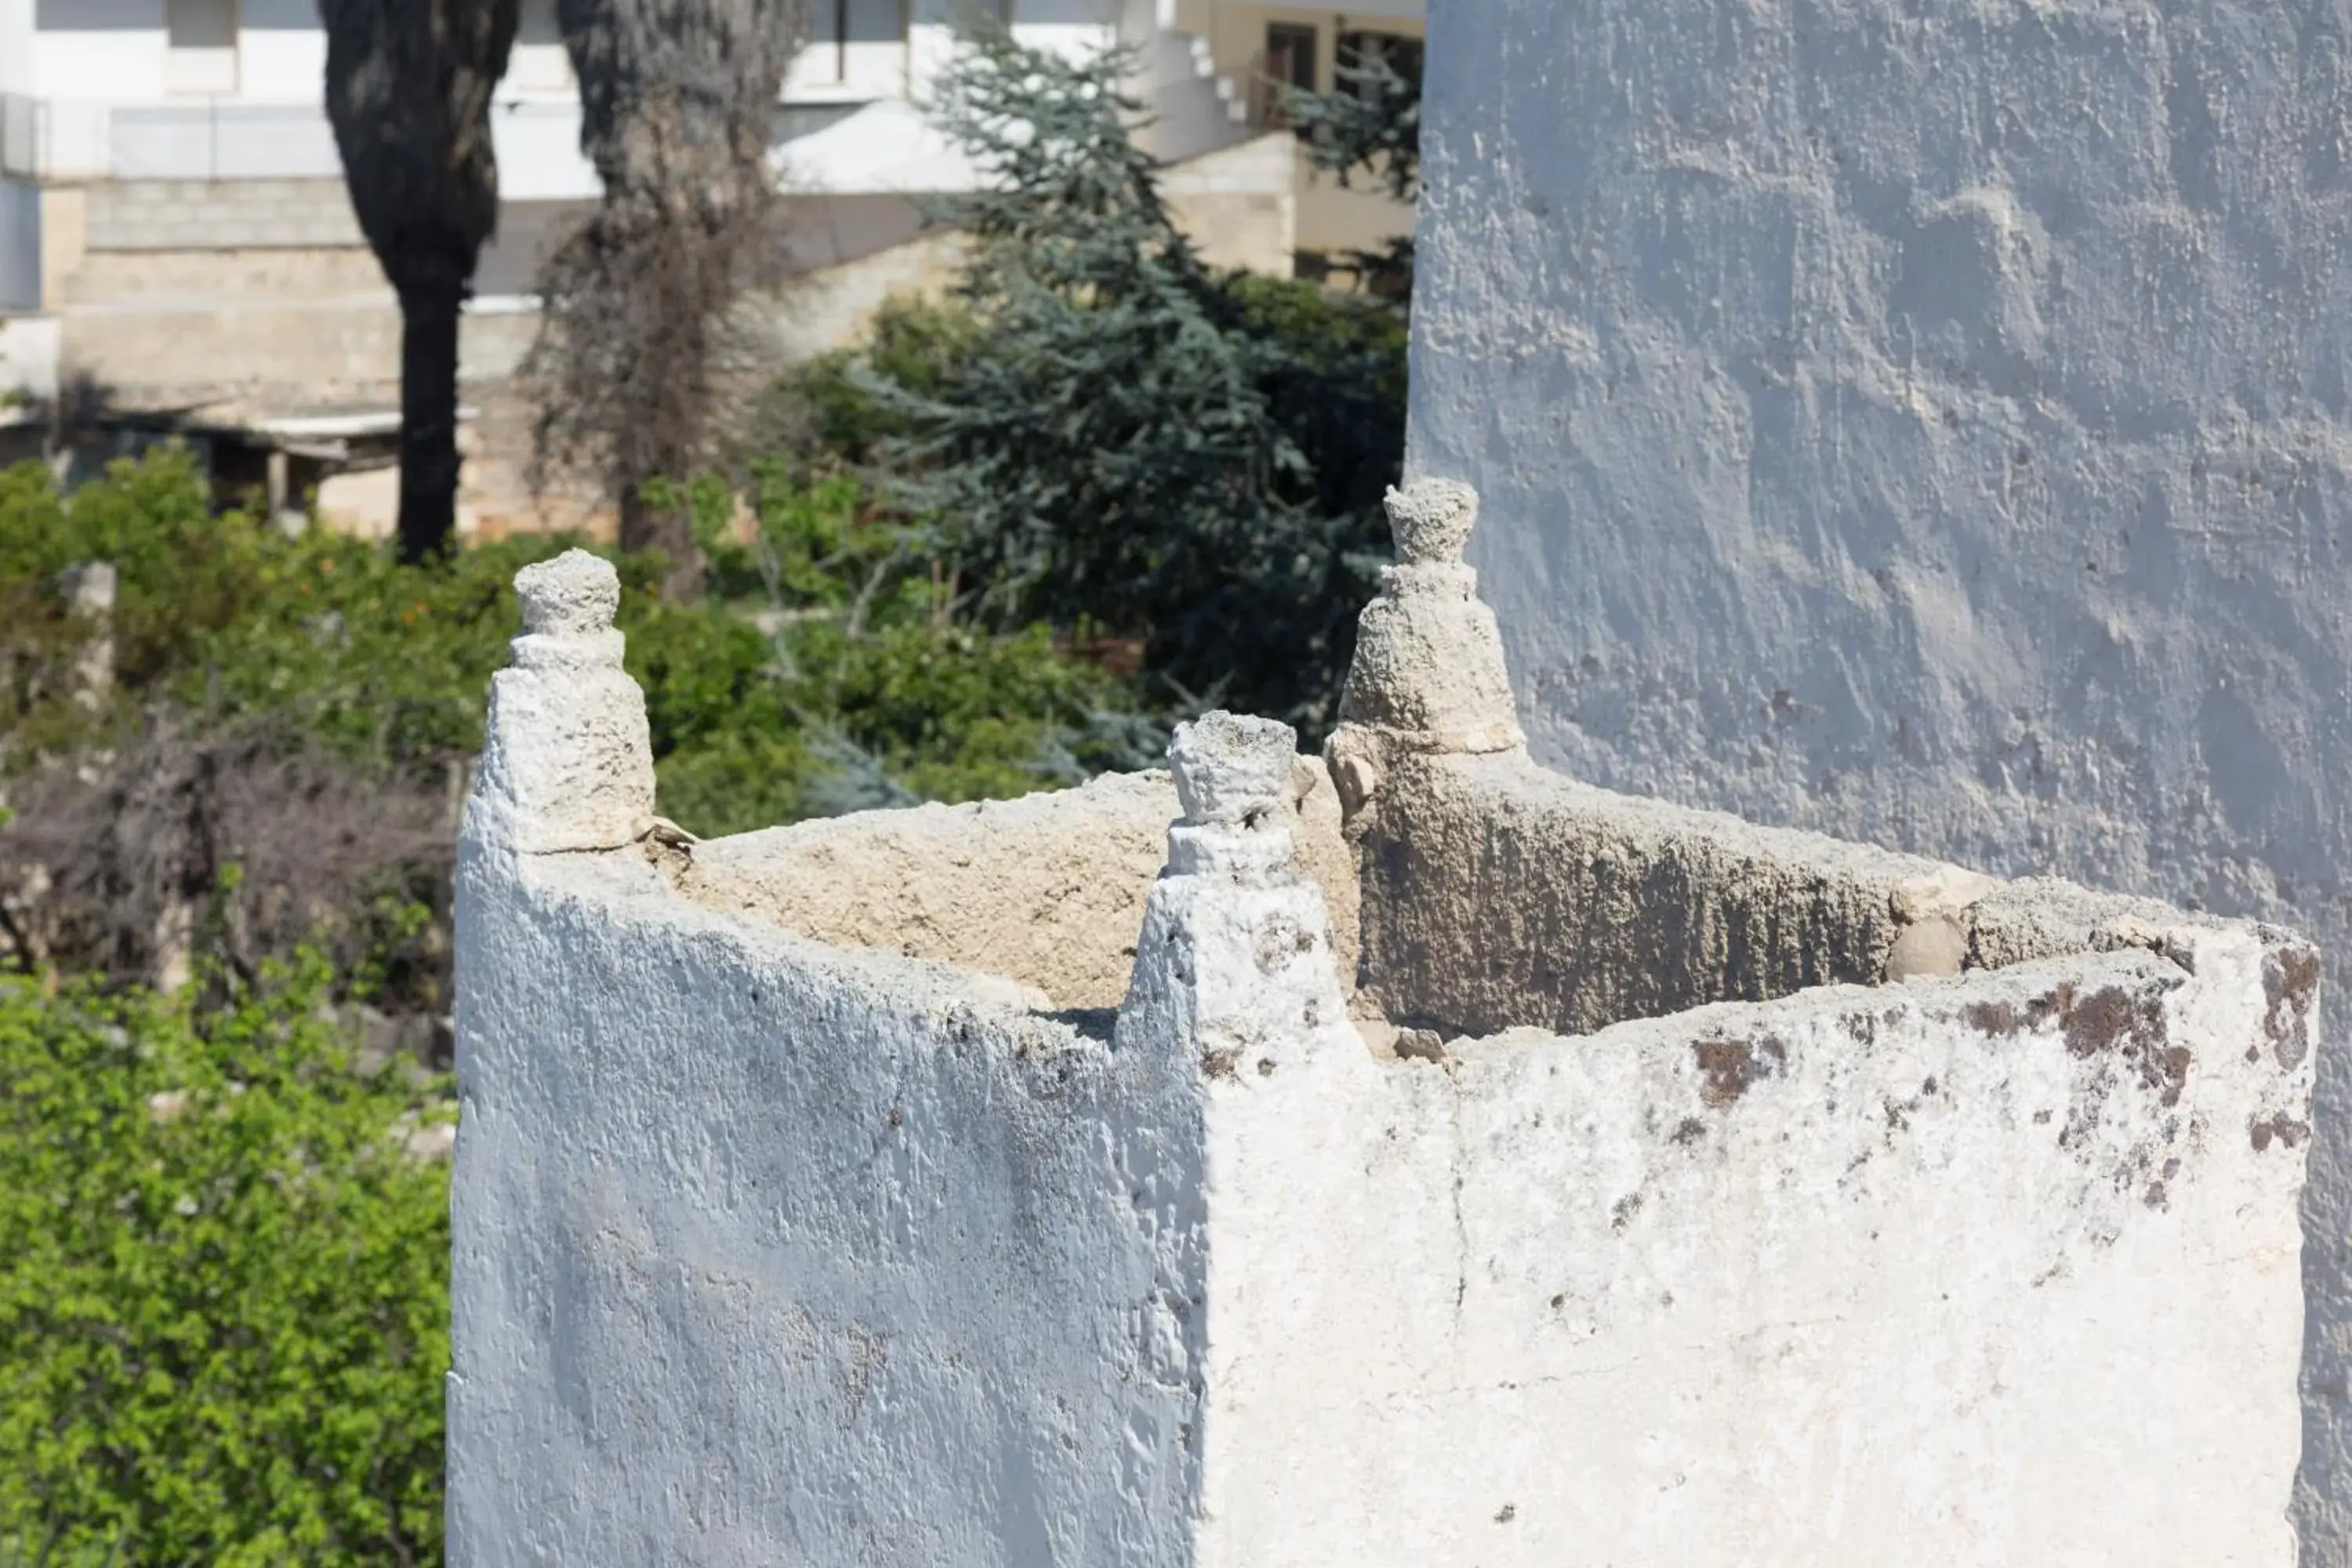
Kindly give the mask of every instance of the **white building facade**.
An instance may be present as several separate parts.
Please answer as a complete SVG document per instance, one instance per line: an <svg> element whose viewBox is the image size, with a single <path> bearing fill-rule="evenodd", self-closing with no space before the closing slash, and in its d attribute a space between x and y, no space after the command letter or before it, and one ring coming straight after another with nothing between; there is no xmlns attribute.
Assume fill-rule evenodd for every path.
<svg viewBox="0 0 2352 1568"><path fill-rule="evenodd" d="M244 440L264 427L380 425L397 409L399 311L352 216L323 100L326 43L315 0L0 0L0 389L45 395L67 383L104 387L118 410L183 410ZM953 239L927 230L919 198L971 188L975 172L922 112L973 0L814 0L811 41L789 76L776 120L777 178L801 197L788 243L805 282L779 325L784 354L838 346L892 293L940 289L955 276ZM1192 0L990 0L1019 40L1080 53L1124 44L1138 49L1146 143L1170 164L1165 187L1176 215L1213 263L1286 275L1298 250L1301 203L1316 184L1266 90L1270 43L1283 80L1328 89L1343 50L1375 36L1339 13ZM601 194L581 150L579 98L551 0L522 0L518 38L493 108L502 205L499 231L481 257L461 355L467 401L483 409L459 527L540 527L547 519L515 478L518 419L503 389L537 331L535 273L548 247ZM375 448L345 455L370 473L337 503L352 526L374 527L393 491ZM1347 235L1410 225L1410 211L1373 193L1323 191L1325 207L1371 212ZM355 474L326 452L329 474Z"/></svg>
<svg viewBox="0 0 2352 1568"><path fill-rule="evenodd" d="M0 0L0 310L29 311L57 305L57 237L45 270L36 187L111 182L272 182L340 179L341 166L321 103L326 43L314 0ZM971 172L925 122L919 106L952 53L954 26L968 0L815 0L812 40L787 81L777 143L782 175L796 188L842 196L967 189ZM1277 77L1328 88L1344 48L1370 37L1333 7L1228 5L1219 0L992 0L1024 43L1081 51L1125 42L1143 48L1159 151L1177 161L1249 141L1273 119L1265 86ZM599 193L593 169L579 151L580 104L551 0L524 0L517 44L497 98L495 127L503 197L518 207L590 201ZM1397 16L1368 22L1380 38L1418 37L1419 0L1381 0Z"/></svg>
<svg viewBox="0 0 2352 1568"><path fill-rule="evenodd" d="M341 171L321 103L327 43L314 0L0 0L0 93L5 100L5 168L15 179L279 179L337 176ZM953 7L947 0L819 0L812 40L786 85L786 104L863 121L856 139L869 149L903 143L902 110L929 85L950 53ZM579 100L551 0L524 0L517 43L498 96L497 135L503 187L510 199L526 201L594 196L594 174L578 151ZM1117 0L1034 0L1014 16L1015 34L1034 44L1099 47L1149 28L1150 14L1122 19ZM847 170L810 169L821 184Z"/></svg>

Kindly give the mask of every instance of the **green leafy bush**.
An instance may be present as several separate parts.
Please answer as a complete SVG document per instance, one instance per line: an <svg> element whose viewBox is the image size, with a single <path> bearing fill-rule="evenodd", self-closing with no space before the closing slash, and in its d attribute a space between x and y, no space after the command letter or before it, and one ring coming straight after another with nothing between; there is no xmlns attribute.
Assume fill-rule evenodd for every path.
<svg viewBox="0 0 2352 1568"><path fill-rule="evenodd" d="M429 569L401 567L380 544L318 529L292 538L244 511L213 512L208 480L184 447L164 447L66 492L38 463L0 469L0 653L11 678L0 699L0 730L15 763L87 742L140 709L159 701L215 715L298 713L303 731L345 756L391 765L443 761L478 746L483 683L513 631L510 576L523 563L563 547L559 540L523 540L486 546ZM58 575L70 564L110 563L118 574L118 598L111 622L117 706L99 712L74 697L66 667L96 628L69 618Z"/></svg>
<svg viewBox="0 0 2352 1568"><path fill-rule="evenodd" d="M372 1080L347 1070L342 1039L319 1012L329 977L314 958L206 1013L137 993L106 996L79 985L50 997L28 982L0 983L0 1552L27 1562L235 1564L437 1562L441 1534L442 1381L446 1366L446 1165L413 1155L406 1140L447 1113L446 1083L387 1072Z"/></svg>
<svg viewBox="0 0 2352 1568"><path fill-rule="evenodd" d="M53 890L37 908L0 906L0 934L17 963L109 968L123 980L159 979L170 963L153 939L178 905L215 896L217 868L234 861L252 869L207 953L243 973L300 940L330 941L344 965L373 956L388 937L371 910L424 902L442 917L405 942L394 989L403 1006L442 1011L453 808L480 732L486 689L518 625L510 582L518 568L572 542L546 537L490 543L415 567L373 542L313 528L292 538L237 510L212 516L204 479L185 452L163 448L65 495L36 464L0 474L0 784L24 815L11 845ZM1012 795L1151 757L1160 742L1118 682L1034 628L986 629L961 612L951 578L918 534L877 510L858 481L756 463L741 521L732 488L701 480L680 490L702 533L712 588L694 605L663 602L659 556L618 556L630 670L645 686L664 811L700 833L733 832L866 806ZM74 674L100 628L70 616L59 574L88 560L112 562L119 574L111 697L95 702Z"/></svg>

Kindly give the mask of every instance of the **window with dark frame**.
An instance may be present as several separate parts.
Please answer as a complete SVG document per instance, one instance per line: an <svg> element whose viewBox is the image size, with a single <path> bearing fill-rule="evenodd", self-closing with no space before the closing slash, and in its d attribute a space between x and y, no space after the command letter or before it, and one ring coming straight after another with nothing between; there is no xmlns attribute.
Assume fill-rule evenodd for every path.
<svg viewBox="0 0 2352 1568"><path fill-rule="evenodd" d="M1311 92L1318 89L1319 30L1310 24L1270 23L1266 26L1261 79L1261 122L1278 129L1286 123L1280 107L1285 88Z"/></svg>
<svg viewBox="0 0 2352 1568"><path fill-rule="evenodd" d="M1310 24L1270 23L1266 28L1265 76L1283 85L1307 91L1316 91L1318 82L1319 30Z"/></svg>
<svg viewBox="0 0 2352 1568"><path fill-rule="evenodd" d="M907 0L821 0L813 9L812 45L829 47L834 58L833 80L845 83L851 79L850 50L857 44L905 43L908 28ZM982 8L1002 19L1008 8L1003 0Z"/></svg>

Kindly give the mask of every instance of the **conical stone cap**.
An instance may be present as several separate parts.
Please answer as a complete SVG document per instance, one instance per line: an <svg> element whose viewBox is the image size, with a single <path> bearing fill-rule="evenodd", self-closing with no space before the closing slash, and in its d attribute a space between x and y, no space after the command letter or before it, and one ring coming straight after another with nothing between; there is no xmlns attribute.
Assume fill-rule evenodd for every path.
<svg viewBox="0 0 2352 1568"><path fill-rule="evenodd" d="M1496 617L1475 594L1475 573L1461 560L1476 519L1477 497L1470 486L1452 480L1424 480L1387 493L1386 503L1399 563L1381 571L1381 594L1364 610L1340 711L1342 730L1377 731L1376 752L1483 752L1508 750L1522 745Z"/></svg>

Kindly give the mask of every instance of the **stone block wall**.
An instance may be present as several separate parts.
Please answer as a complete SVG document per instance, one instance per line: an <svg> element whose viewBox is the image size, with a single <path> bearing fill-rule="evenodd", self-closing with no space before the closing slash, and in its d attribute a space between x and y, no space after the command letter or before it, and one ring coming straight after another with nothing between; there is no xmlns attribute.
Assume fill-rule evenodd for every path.
<svg viewBox="0 0 2352 1568"><path fill-rule="evenodd" d="M341 179L299 180L160 181L109 181L87 186L86 244L100 251L179 251L362 247L365 246Z"/></svg>
<svg viewBox="0 0 2352 1568"><path fill-rule="evenodd" d="M1281 725L1215 713L1178 732L1171 771L1010 803L883 813L703 843L656 818L642 697L622 671L611 569L578 553L526 573L513 668L499 675L461 851L450 1509L451 1562L1084 1563L1742 1564L1747 1563L2289 1564L2299 1419L2301 1192L2317 1014L2316 953L2289 932L2044 883L2021 883L1584 788L1533 766L1512 712L1496 626L1460 561L1474 500L1435 484L1391 499L1402 558L1367 616L1339 731L1317 760Z"/></svg>

